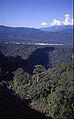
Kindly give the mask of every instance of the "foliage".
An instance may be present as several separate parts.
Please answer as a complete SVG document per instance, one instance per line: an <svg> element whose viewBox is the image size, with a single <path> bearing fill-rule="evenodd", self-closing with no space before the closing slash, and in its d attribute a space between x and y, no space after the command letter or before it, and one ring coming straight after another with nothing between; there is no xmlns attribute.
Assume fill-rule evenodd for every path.
<svg viewBox="0 0 74 119"><path fill-rule="evenodd" d="M24 72L24 70L20 68L18 69L14 72L14 77L12 82L9 82L9 88L13 89L15 92L16 93L19 95L20 95L21 98L26 98L28 93L27 92L30 80L31 77L28 73Z"/></svg>
<svg viewBox="0 0 74 119"><path fill-rule="evenodd" d="M29 99L31 100L30 107L37 110L41 112L46 114L46 115L50 116L54 119L73 119L74 115L74 83L73 76L74 64L72 60L72 50L69 46L69 48L65 47L54 47L52 51L50 49L52 48L45 48L38 46L39 47L33 46L33 48L32 50L32 46L30 46L31 49L32 51L35 50L37 50L38 51L32 52L34 53L30 52L32 54L27 54L27 58L26 55L23 55L24 59L21 54L22 50L19 51L19 53L21 56L22 57L17 59L19 59L19 62L16 58L17 53L18 50L16 50L17 49L19 49L18 47L14 45L9 45L9 46L6 46L9 51L10 47L11 46L11 49L14 49L15 53L14 55L15 56L10 58L5 56L1 54L0 55L1 60L0 65L0 85L3 86L7 86L8 89L13 90L13 91L15 95L19 95L23 100L25 99ZM42 52L42 56L41 58L45 55L43 55L45 53L49 60L46 60L48 61L43 63L43 64L47 63L48 69L45 68L45 65L43 65L40 63L41 61L42 63L42 59L40 59L40 62L38 61L39 62L34 61L39 59L40 58L37 57L41 55ZM25 69L28 68L29 68L30 71L32 67L33 69L31 70L33 70L31 74ZM29 46L26 46L26 51L23 49L23 53L24 51L26 52L28 53L30 49L27 51L27 48L28 50ZM12 75L11 80L7 80L7 75L10 76ZM1 51L5 53L3 46L2 45ZM25 65L24 61L27 63L27 67L25 68L26 65ZM24 48L25 47L21 45L21 46L19 45L20 48L20 50L22 46ZM10 56L10 53L8 52L7 56ZM50 62L51 65L52 63L51 67L48 66ZM36 49L40 48L42 49L39 49L39 50ZM21 65L18 64L21 62ZM18 65L16 67L15 63L16 64ZM13 47L13 46L16 47L14 48ZM39 53L41 54L39 55L38 55ZM15 60L15 58L16 59L16 63ZM38 53L36 52L39 51ZM13 60L11 59L13 58ZM27 60L23 60L25 59ZM28 60L28 64L27 62ZM12 69L13 67L13 71Z"/></svg>

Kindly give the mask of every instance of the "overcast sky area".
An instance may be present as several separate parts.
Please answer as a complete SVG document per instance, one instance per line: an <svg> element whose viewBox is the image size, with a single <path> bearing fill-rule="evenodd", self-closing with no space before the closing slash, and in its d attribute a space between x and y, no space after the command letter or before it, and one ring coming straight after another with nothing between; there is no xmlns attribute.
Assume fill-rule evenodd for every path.
<svg viewBox="0 0 74 119"><path fill-rule="evenodd" d="M57 25L73 25L73 0L0 0L0 25L10 26L25 27L37 28L46 27Z"/></svg>

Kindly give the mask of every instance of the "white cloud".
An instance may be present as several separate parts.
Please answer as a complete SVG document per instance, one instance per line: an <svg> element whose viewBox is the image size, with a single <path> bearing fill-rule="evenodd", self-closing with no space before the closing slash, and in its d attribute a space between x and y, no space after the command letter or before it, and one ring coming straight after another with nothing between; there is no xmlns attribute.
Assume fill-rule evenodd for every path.
<svg viewBox="0 0 74 119"><path fill-rule="evenodd" d="M69 17L69 14L65 14L65 17Z"/></svg>
<svg viewBox="0 0 74 119"><path fill-rule="evenodd" d="M62 21L55 18L56 19L52 19L54 20L48 25L51 26L55 26L68 25L74 25L74 19L70 17L70 15L69 14L65 14L64 16L64 20ZM46 27L48 24L46 22L42 22L41 25L41 26Z"/></svg>
<svg viewBox="0 0 74 119"><path fill-rule="evenodd" d="M64 21L62 21L55 19L50 23L51 26L55 26L66 25L74 25L74 19L70 17L70 15L69 14L65 14L64 17Z"/></svg>
<svg viewBox="0 0 74 119"><path fill-rule="evenodd" d="M74 25L74 19L72 17L72 25Z"/></svg>
<svg viewBox="0 0 74 119"><path fill-rule="evenodd" d="M46 22L42 22L41 25L43 26L47 26L47 23Z"/></svg>
<svg viewBox="0 0 74 119"><path fill-rule="evenodd" d="M71 18L69 14L65 14L65 18L63 22L63 25L73 25L73 20L74 22L73 18Z"/></svg>
<svg viewBox="0 0 74 119"><path fill-rule="evenodd" d="M55 19L49 24L52 26L57 26L55 25L59 26L62 25L62 22L59 20Z"/></svg>

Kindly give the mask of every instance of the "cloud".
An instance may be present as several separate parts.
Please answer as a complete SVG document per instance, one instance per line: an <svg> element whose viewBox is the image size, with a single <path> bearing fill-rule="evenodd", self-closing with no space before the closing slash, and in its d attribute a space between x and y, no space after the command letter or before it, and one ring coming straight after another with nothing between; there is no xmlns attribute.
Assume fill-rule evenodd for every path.
<svg viewBox="0 0 74 119"><path fill-rule="evenodd" d="M69 14L65 14L64 17L64 21L62 21L55 19L50 23L51 26L55 26L66 25L74 25L74 19L70 17L70 15Z"/></svg>
<svg viewBox="0 0 74 119"><path fill-rule="evenodd" d="M55 25L59 26L62 25L62 22L59 20L55 19L49 24L52 26L57 26Z"/></svg>
<svg viewBox="0 0 74 119"><path fill-rule="evenodd" d="M70 15L69 14L65 14L64 16L64 20L62 20L62 21L55 18L56 19L52 19L54 20L49 24L49 26L55 26L68 25L74 25L74 19L70 17ZM46 22L42 22L41 25L41 26L46 27L44 26L48 26L48 24Z"/></svg>
<svg viewBox="0 0 74 119"><path fill-rule="evenodd" d="M47 23L45 22L43 22L42 21L41 26L47 26Z"/></svg>
<svg viewBox="0 0 74 119"><path fill-rule="evenodd" d="M63 25L73 25L73 18L71 18L69 14L65 14L65 18L63 22Z"/></svg>
<svg viewBox="0 0 74 119"><path fill-rule="evenodd" d="M72 17L71 21L72 19L72 25L74 25L74 19Z"/></svg>
<svg viewBox="0 0 74 119"><path fill-rule="evenodd" d="M65 14L65 17L69 17L69 14Z"/></svg>

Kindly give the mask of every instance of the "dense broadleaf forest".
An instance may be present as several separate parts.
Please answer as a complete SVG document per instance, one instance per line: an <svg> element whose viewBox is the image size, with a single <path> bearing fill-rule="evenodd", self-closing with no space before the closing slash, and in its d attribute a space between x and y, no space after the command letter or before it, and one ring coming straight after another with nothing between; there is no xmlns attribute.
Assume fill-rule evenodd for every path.
<svg viewBox="0 0 74 119"><path fill-rule="evenodd" d="M73 70L73 59L74 61L73 49L71 45L53 46L55 45L44 46L40 45L30 45L19 43L21 44L4 43L0 43L0 118L3 119L12 119L10 118L19 119L73 119L74 117L74 89Z"/></svg>

